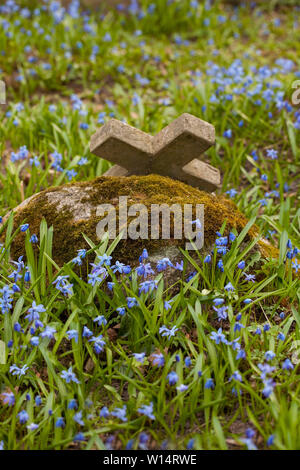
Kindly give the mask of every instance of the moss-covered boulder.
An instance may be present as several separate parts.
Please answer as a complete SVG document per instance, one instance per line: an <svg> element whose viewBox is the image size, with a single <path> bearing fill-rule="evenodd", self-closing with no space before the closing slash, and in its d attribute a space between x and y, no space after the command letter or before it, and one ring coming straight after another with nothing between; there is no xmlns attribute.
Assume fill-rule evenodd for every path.
<svg viewBox="0 0 300 470"><path fill-rule="evenodd" d="M47 189L29 198L14 210L15 214L14 223L16 227L26 222L30 224L30 232L38 235L41 221L45 218L49 227L53 226L54 230L53 249L53 257L56 263L61 266L76 256L78 249L88 248L82 234L86 235L95 243L99 243L96 232L97 223L103 218L97 215L97 207L101 204L111 204L118 208L119 196L128 196L128 205L142 203L148 208L153 204L190 204L194 207L198 204L204 204L204 250L210 250L216 237L216 231L220 229L226 219L226 232L235 227L239 233L248 221L237 209L231 201L221 196L217 196L204 192L178 181L156 175L146 176L114 177L100 177L90 181L72 183ZM151 256L178 256L178 247L184 248L186 240L174 239L171 226L171 240L165 240L121 240L114 253L114 259L127 263L135 264L143 248L146 248ZM24 233L20 232L14 240L11 251L12 259L24 254ZM249 233L249 237L254 237L259 231L253 226ZM265 248L261 245L260 249Z"/></svg>

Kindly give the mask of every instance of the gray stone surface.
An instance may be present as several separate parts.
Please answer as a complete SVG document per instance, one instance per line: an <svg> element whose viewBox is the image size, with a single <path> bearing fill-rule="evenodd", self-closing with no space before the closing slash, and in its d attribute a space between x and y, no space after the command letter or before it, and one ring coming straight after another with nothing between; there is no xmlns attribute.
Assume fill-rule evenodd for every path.
<svg viewBox="0 0 300 470"><path fill-rule="evenodd" d="M207 191L214 191L220 184L220 174L219 170L200 160L201 154L215 143L215 131L214 126L188 113L184 113L156 135L152 136L118 120L113 119L103 126L92 136L90 148L91 152L100 157L117 164L106 172L105 176L124 176L155 173L170 177Z"/></svg>

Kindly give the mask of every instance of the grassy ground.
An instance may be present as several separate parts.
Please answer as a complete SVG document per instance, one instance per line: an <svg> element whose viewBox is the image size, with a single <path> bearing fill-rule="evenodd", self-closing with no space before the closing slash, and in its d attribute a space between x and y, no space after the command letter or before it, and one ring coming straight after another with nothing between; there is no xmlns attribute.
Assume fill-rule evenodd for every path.
<svg viewBox="0 0 300 470"><path fill-rule="evenodd" d="M91 179L108 169L108 163L88 153L89 139L94 130L113 116L153 134L183 112L189 112L216 125L217 145L207 153L207 161L221 169L223 181L220 193L227 193L250 221L245 231L218 242L210 260L200 258L192 276L185 272L175 297L164 283L164 265L153 266L159 283L141 284L146 280L140 273L149 267L144 255L140 271L119 269L106 239L97 247L91 247L99 266L86 282L75 273L76 264L85 263L84 255L60 268L51 261L52 230L43 223L37 235L24 228L24 259L11 263L9 253L13 237L11 219L0 231L8 230L0 255L0 448L8 449L126 448L227 449L250 448L300 449L299 357L300 353L299 270L300 229L299 220L299 142L300 110L292 104L293 82L300 77L298 11L292 7L251 6L251 1L237 8L220 2L144 0L131 3L130 12L113 9L83 13L73 1L66 11L56 2L6 2L0 8L0 77L7 85L7 104L0 107L0 216L39 190L70 181ZM262 234L279 250L277 259L260 258L241 242L254 222L260 227ZM35 242L39 247L38 257L31 248Z"/></svg>

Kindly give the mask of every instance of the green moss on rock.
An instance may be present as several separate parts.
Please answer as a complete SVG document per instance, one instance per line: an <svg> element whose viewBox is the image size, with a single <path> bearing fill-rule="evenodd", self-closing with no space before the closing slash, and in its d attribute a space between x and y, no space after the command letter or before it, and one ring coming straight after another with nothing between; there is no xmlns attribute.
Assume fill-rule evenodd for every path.
<svg viewBox="0 0 300 470"><path fill-rule="evenodd" d="M237 209L233 203L224 197L210 194L169 178L155 175L145 176L113 177L100 177L91 181L71 183L58 187L48 189L34 196L15 210L15 217L14 222L15 228L25 222L30 223L30 232L38 234L41 221L44 217L48 225L54 227L53 250L53 257L56 263L61 266L72 259L79 249L88 247L82 235L84 233L95 243L99 243L96 233L96 227L101 218L96 216L96 208L101 204L110 203L117 208L120 196L128 196L128 206L137 203L143 203L147 208L154 204L180 204L183 208L184 204L204 204L204 234L205 246L210 247L215 239L216 231L220 229L226 219L226 232L234 228L239 232L245 227L247 220ZM173 246L184 247L185 240L177 240L173 238L171 229L171 240L121 240L114 254L114 258L126 263L135 262L140 254L143 248L147 248L150 253L167 246ZM24 253L24 234L20 232L15 239L11 248L11 254L14 259ZM254 237L259 231L253 226L249 233L249 237ZM75 215L76 207L81 209Z"/></svg>

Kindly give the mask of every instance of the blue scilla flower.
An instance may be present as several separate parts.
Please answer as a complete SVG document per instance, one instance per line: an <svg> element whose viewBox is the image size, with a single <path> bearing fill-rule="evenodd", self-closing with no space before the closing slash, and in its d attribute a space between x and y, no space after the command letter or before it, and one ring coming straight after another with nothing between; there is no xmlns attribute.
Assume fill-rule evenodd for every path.
<svg viewBox="0 0 300 470"><path fill-rule="evenodd" d="M64 417L59 417L56 419L55 426L57 428L64 428L65 426L65 422L63 418Z"/></svg>
<svg viewBox="0 0 300 470"><path fill-rule="evenodd" d="M220 259L217 264L217 267L221 270L219 271L224 272L224 266L223 261L224 260Z"/></svg>
<svg viewBox="0 0 300 470"><path fill-rule="evenodd" d="M172 308L171 302L172 304L173 300L173 299L169 300L165 300L164 303L164 309L168 311L169 310Z"/></svg>
<svg viewBox="0 0 300 470"><path fill-rule="evenodd" d="M21 376L26 375L26 372L29 368L30 367L25 364L21 367L19 367L15 364L13 364L10 368L9 370L12 375L17 376L20 378Z"/></svg>
<svg viewBox="0 0 300 470"><path fill-rule="evenodd" d="M67 370L62 371L60 375L66 382L66 383L70 383L73 382L78 384L80 383L75 374L72 370L72 366Z"/></svg>
<svg viewBox="0 0 300 470"><path fill-rule="evenodd" d="M70 340L74 339L77 344L78 342L78 331L75 329L71 329L70 331L69 329L66 333L67 338Z"/></svg>
<svg viewBox="0 0 300 470"><path fill-rule="evenodd" d="M257 450L257 448L255 444L252 440L253 439L247 438L242 438L241 441L246 445L248 450Z"/></svg>
<svg viewBox="0 0 300 470"><path fill-rule="evenodd" d="M144 276L142 277L146 278L151 275L154 275L154 272L152 268L150 263L140 263L140 264L136 269L136 271L139 276Z"/></svg>
<svg viewBox="0 0 300 470"><path fill-rule="evenodd" d="M215 306L219 306L223 304L224 303L224 299L220 298L216 298L212 300L214 301L213 302Z"/></svg>
<svg viewBox="0 0 300 470"><path fill-rule="evenodd" d="M103 340L103 335L100 335L97 337L94 336L88 341L93 343L94 349L97 354L100 354L104 349L106 343L104 339Z"/></svg>
<svg viewBox="0 0 300 470"><path fill-rule="evenodd" d="M265 360L268 361L268 362L273 360L276 356L276 354L272 351L267 351L265 354Z"/></svg>
<svg viewBox="0 0 300 470"><path fill-rule="evenodd" d="M76 399L71 399L68 404L68 409L76 409L78 408L78 404Z"/></svg>
<svg viewBox="0 0 300 470"><path fill-rule="evenodd" d="M40 336L41 338L54 339L54 334L56 333L56 329L55 328L48 325L47 324L45 328L40 334Z"/></svg>
<svg viewBox="0 0 300 470"><path fill-rule="evenodd" d="M188 367L190 367L192 363L191 360L192 359L188 356L187 356L184 361L185 362L185 366Z"/></svg>
<svg viewBox="0 0 300 470"><path fill-rule="evenodd" d="M292 262L292 267L296 272L297 274L300 269L300 262L299 264L297 258L296 260Z"/></svg>
<svg viewBox="0 0 300 470"><path fill-rule="evenodd" d="M76 265L81 266L83 262L82 261L86 256L86 250L84 249L79 249L81 250L77 250L77 255L71 262Z"/></svg>
<svg viewBox="0 0 300 470"><path fill-rule="evenodd" d="M34 157L29 159L29 161L30 165L36 167L36 168L40 166L40 162L38 157L36 154Z"/></svg>
<svg viewBox="0 0 300 470"><path fill-rule="evenodd" d="M242 382L243 380L241 375L239 371L238 370L234 372L233 373L229 379L229 381L236 380L234 381Z"/></svg>
<svg viewBox="0 0 300 470"><path fill-rule="evenodd" d="M104 327L107 323L107 321L103 315L100 315L96 317L93 321L93 322L97 322L98 325L101 326L103 325Z"/></svg>
<svg viewBox="0 0 300 470"><path fill-rule="evenodd" d="M228 243L228 237L226 236L219 236L215 241L216 246L226 246Z"/></svg>
<svg viewBox="0 0 300 470"><path fill-rule="evenodd" d="M84 326L83 329L82 336L85 337L89 338L89 337L93 336L93 332L91 330L90 331L88 327Z"/></svg>
<svg viewBox="0 0 300 470"><path fill-rule="evenodd" d="M136 92L133 94L132 101L133 106L137 106L141 101L141 99L139 95Z"/></svg>
<svg viewBox="0 0 300 470"><path fill-rule="evenodd" d="M129 309L134 307L137 306L138 306L138 302L136 298L132 297L127 297L127 304Z"/></svg>
<svg viewBox="0 0 300 470"><path fill-rule="evenodd" d="M29 416L26 410L21 410L17 415L19 419L19 422L22 424L26 423L28 421L29 417Z"/></svg>
<svg viewBox="0 0 300 470"><path fill-rule="evenodd" d="M284 341L285 339L285 335L281 332L280 332L277 337L278 340Z"/></svg>
<svg viewBox="0 0 300 470"><path fill-rule="evenodd" d="M107 286L110 291L112 291L115 285L115 283L113 282L107 282Z"/></svg>
<svg viewBox="0 0 300 470"><path fill-rule="evenodd" d="M178 329L175 324L171 329L168 329L164 324L161 328L160 326L159 332L163 337L167 337L169 339L174 336L175 336L176 331L178 331Z"/></svg>
<svg viewBox="0 0 300 470"><path fill-rule="evenodd" d="M169 382L170 385L172 385L176 384L178 380L178 376L176 372L175 371L171 371L167 376L167 378Z"/></svg>
<svg viewBox="0 0 300 470"><path fill-rule="evenodd" d="M164 258L159 261L158 262L156 268L158 272L161 272L167 269L167 267L174 267L172 263L169 259L170 258Z"/></svg>
<svg viewBox="0 0 300 470"><path fill-rule="evenodd" d="M223 306L219 307L213 307L213 309L217 312L218 320L218 321L225 320L226 320L227 316L227 312L228 308L229 307Z"/></svg>
<svg viewBox="0 0 300 470"><path fill-rule="evenodd" d="M69 294L73 293L72 292L71 287L72 289L73 284L70 284L68 281L69 276L67 275L64 276L60 275L52 283L56 288L58 290L66 296Z"/></svg>
<svg viewBox="0 0 300 470"><path fill-rule="evenodd" d="M28 310L28 314L24 317L30 322L33 322L40 319L40 314L46 312L46 311L45 307L41 304L37 305L35 301L34 302L33 300L32 305Z"/></svg>
<svg viewBox="0 0 300 470"><path fill-rule="evenodd" d="M109 415L110 414L108 409L105 405L100 411L99 415L101 419L102 418L107 418Z"/></svg>
<svg viewBox="0 0 300 470"><path fill-rule="evenodd" d="M146 293L151 292L155 289L157 289L158 280L148 280L150 281L145 281L141 283L140 282L139 293L140 295L142 292Z"/></svg>
<svg viewBox="0 0 300 470"><path fill-rule="evenodd" d="M276 385L272 378L270 378L265 381L264 382L264 388L262 392L265 397L267 398L271 397L270 396L273 392Z"/></svg>
<svg viewBox="0 0 300 470"><path fill-rule="evenodd" d="M88 158L84 157L81 157L77 164L78 166L82 166L86 165L89 161L88 162Z"/></svg>
<svg viewBox="0 0 300 470"><path fill-rule="evenodd" d="M214 389L215 387L215 386L214 382L212 378L208 378L205 383L204 388L207 389Z"/></svg>
<svg viewBox="0 0 300 470"><path fill-rule="evenodd" d="M189 440L186 447L187 450L192 450L194 449L195 439L194 440L193 438Z"/></svg>
<svg viewBox="0 0 300 470"><path fill-rule="evenodd" d="M92 271L88 276L88 283L94 286L98 283L101 283L108 275L107 269L99 265L93 265L92 263L92 266L94 266Z"/></svg>
<svg viewBox="0 0 300 470"><path fill-rule="evenodd" d="M174 269L179 271L183 272L184 264L183 260L181 260L180 263L176 262L176 266L175 264Z"/></svg>
<svg viewBox="0 0 300 470"><path fill-rule="evenodd" d="M122 408L116 408L110 413L111 415L116 417L122 421L125 422L128 420L126 415L127 413L127 408L125 404Z"/></svg>
<svg viewBox="0 0 300 470"><path fill-rule="evenodd" d="M224 131L223 136L226 138L230 139L232 136L232 130L230 129L228 129Z"/></svg>
<svg viewBox="0 0 300 470"><path fill-rule="evenodd" d="M237 354L236 356L236 360L243 359L247 358L246 357L246 354L244 350L242 349L240 349Z"/></svg>
<svg viewBox="0 0 300 470"><path fill-rule="evenodd" d="M147 433L143 432L139 435L139 449L143 450L147 450L148 449L147 444L149 440L149 435Z"/></svg>
<svg viewBox="0 0 300 470"><path fill-rule="evenodd" d="M140 257L139 256L139 260L140 264L142 262L149 257L149 256L148 252L146 248L144 248Z"/></svg>
<svg viewBox="0 0 300 470"><path fill-rule="evenodd" d="M152 364L159 367L163 367L165 363L164 355L161 353L153 353L151 357L152 359Z"/></svg>
<svg viewBox="0 0 300 470"><path fill-rule="evenodd" d="M75 178L78 173L73 169L69 170L67 170L66 173L66 175L69 181L70 181L74 178Z"/></svg>
<svg viewBox="0 0 300 470"><path fill-rule="evenodd" d="M183 392L187 390L188 388L188 386L184 384L181 384L175 388L180 392Z"/></svg>
<svg viewBox="0 0 300 470"><path fill-rule="evenodd" d="M30 340L30 344L35 347L39 345L40 341L40 338L37 336L32 336Z"/></svg>
<svg viewBox="0 0 300 470"><path fill-rule="evenodd" d="M231 189L227 191L226 190L226 194L228 194L230 198L234 198L238 193L239 192L235 189Z"/></svg>
<svg viewBox="0 0 300 470"><path fill-rule="evenodd" d="M141 352L143 353L133 353L133 355L136 361L142 364L143 364L146 358L145 356L146 356L145 352Z"/></svg>
<svg viewBox="0 0 300 470"><path fill-rule="evenodd" d="M278 151L274 149L267 149L267 157L272 159L273 160L278 158Z"/></svg>
<svg viewBox="0 0 300 470"><path fill-rule="evenodd" d="M222 328L219 328L217 332L213 331L210 336L210 337L217 345L221 343L227 344L227 341L225 336L222 331Z"/></svg>
<svg viewBox="0 0 300 470"><path fill-rule="evenodd" d="M22 226L20 228L21 232L24 232L28 230L29 226L28 222L27 224L20 225Z"/></svg>
<svg viewBox="0 0 300 470"><path fill-rule="evenodd" d="M42 402L42 400L40 396L38 394L35 398L35 402L36 406L41 406Z"/></svg>
<svg viewBox="0 0 300 470"><path fill-rule="evenodd" d="M243 273L243 275L244 275L247 282L253 282L254 284L256 277L256 276L251 274Z"/></svg>
<svg viewBox="0 0 300 470"><path fill-rule="evenodd" d="M234 332L241 331L242 328L245 328L245 326L239 322L236 322L234 325Z"/></svg>
<svg viewBox="0 0 300 470"><path fill-rule="evenodd" d="M2 402L2 403L7 405L10 406L14 406L15 402L15 397L13 393L11 392L5 392L1 394Z"/></svg>
<svg viewBox="0 0 300 470"><path fill-rule="evenodd" d="M227 292L234 291L235 289L230 281L229 283L224 286L224 288Z"/></svg>
<svg viewBox="0 0 300 470"><path fill-rule="evenodd" d="M114 274L115 273L117 272L121 274L127 274L131 271L127 269L130 268L127 264L126 266L125 264L118 261L116 261L115 265L112 266L112 270Z"/></svg>
<svg viewBox="0 0 300 470"><path fill-rule="evenodd" d="M98 114L98 124L104 124L105 121L104 118L106 116L106 112L102 112Z"/></svg>
<svg viewBox="0 0 300 470"><path fill-rule="evenodd" d="M291 361L288 358L284 360L282 364L282 369L285 370L293 370L294 368L294 367Z"/></svg>
<svg viewBox="0 0 300 470"><path fill-rule="evenodd" d="M149 419L154 420L155 420L155 416L153 413L153 402L152 402L148 405L142 405L139 409L138 407L138 412L143 415L148 417Z"/></svg>
<svg viewBox="0 0 300 470"><path fill-rule="evenodd" d="M62 158L63 158L61 154L60 154L56 151L49 155L52 157L53 161L51 165L51 167L55 169L57 171L62 172L63 170L63 168L61 166Z"/></svg>
<svg viewBox="0 0 300 470"><path fill-rule="evenodd" d="M24 329L23 331L19 322L15 322L13 326L14 331L19 332L17 333L21 332L24 332Z"/></svg>
<svg viewBox="0 0 300 470"><path fill-rule="evenodd" d="M258 364L258 368L260 369L261 373L260 378L263 380L265 380L268 374L269 375L276 370L274 366L270 366L270 365L266 363L264 364Z"/></svg>
<svg viewBox="0 0 300 470"><path fill-rule="evenodd" d="M126 312L126 308L124 307L119 307L115 310L119 313L119 315L123 316Z"/></svg>
<svg viewBox="0 0 300 470"><path fill-rule="evenodd" d="M98 255L97 259L98 261L98 265L101 266L110 266L111 264L112 257L110 256L105 253L102 255Z"/></svg>
<svg viewBox="0 0 300 470"><path fill-rule="evenodd" d="M190 272L186 279L186 282L188 282L195 277L197 273L196 271L191 271L193 272Z"/></svg>
<svg viewBox="0 0 300 470"><path fill-rule="evenodd" d="M74 414L76 415L73 416L73 420L78 424L81 426L84 426L84 422L82 418L82 411L80 411Z"/></svg>

